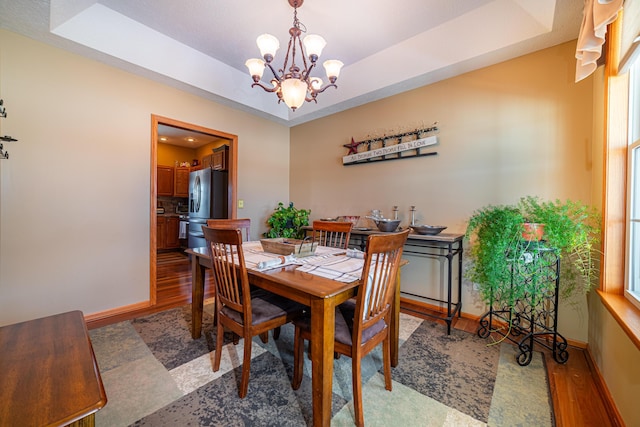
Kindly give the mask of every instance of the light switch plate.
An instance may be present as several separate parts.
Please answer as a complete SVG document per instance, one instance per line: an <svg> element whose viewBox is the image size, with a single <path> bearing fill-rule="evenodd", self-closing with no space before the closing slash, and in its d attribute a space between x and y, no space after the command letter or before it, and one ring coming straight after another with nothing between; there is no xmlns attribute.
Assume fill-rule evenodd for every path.
<svg viewBox="0 0 640 427"><path fill-rule="evenodd" d="M238 201L238 208L240 209L244 208L244 200L240 199Z"/></svg>

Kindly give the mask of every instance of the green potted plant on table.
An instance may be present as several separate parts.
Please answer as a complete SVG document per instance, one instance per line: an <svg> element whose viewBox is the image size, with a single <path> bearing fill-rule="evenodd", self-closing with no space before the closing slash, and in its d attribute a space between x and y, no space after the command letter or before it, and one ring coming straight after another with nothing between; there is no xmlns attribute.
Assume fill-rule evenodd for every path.
<svg viewBox="0 0 640 427"><path fill-rule="evenodd" d="M289 203L288 207L285 207L283 203L279 201L278 206L272 214L266 221L270 229L262 235L269 238L279 238L277 237L300 239L304 238L304 231L301 227L309 225L309 220L310 210L300 209L295 208L293 202Z"/></svg>
<svg viewBox="0 0 640 427"><path fill-rule="evenodd" d="M599 217L593 209L579 202L542 201L536 197L523 197L516 205L490 205L475 211L469 220L465 236L470 240L469 256L472 263L464 275L477 285L483 300L489 304L496 304L509 308L526 296L535 302L548 295L555 286L555 280L550 280L546 271L529 268L533 254L540 253L541 249L553 251L560 259L560 295L565 298L575 295L588 293L597 283L598 275L596 260L599 236ZM524 228L524 223L537 223L545 227L541 241L532 240ZM513 286L513 270L527 277L520 282L523 286Z"/></svg>

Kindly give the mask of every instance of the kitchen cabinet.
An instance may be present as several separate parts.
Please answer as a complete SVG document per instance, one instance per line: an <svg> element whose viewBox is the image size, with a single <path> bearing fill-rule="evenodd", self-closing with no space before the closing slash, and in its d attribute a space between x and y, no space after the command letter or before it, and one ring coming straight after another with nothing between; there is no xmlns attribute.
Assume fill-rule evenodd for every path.
<svg viewBox="0 0 640 427"><path fill-rule="evenodd" d="M188 167L178 167L158 165L157 168L157 196L181 197L186 198L189 196L189 174L191 169Z"/></svg>
<svg viewBox="0 0 640 427"><path fill-rule="evenodd" d="M173 197L189 197L189 179L190 167L175 167L174 182L174 190Z"/></svg>
<svg viewBox="0 0 640 427"><path fill-rule="evenodd" d="M157 233L156 231L157 240L156 245L158 250L163 249L174 249L180 247L179 236L179 218L176 216L157 216Z"/></svg>
<svg viewBox="0 0 640 427"><path fill-rule="evenodd" d="M216 170L220 170L224 171L228 169L229 145L224 145L217 148L213 149L213 152L211 161L211 165L212 169Z"/></svg>
<svg viewBox="0 0 640 427"><path fill-rule="evenodd" d="M179 236L179 217L168 217L166 223L166 248L171 249L180 247Z"/></svg>
<svg viewBox="0 0 640 427"><path fill-rule="evenodd" d="M213 153L202 157L202 168L210 168L216 170L224 171L228 170L229 164L229 145L223 145L213 149Z"/></svg>
<svg viewBox="0 0 640 427"><path fill-rule="evenodd" d="M166 247L166 218L163 216L157 216L157 225L156 240L157 238L156 245L157 249L165 249Z"/></svg>
<svg viewBox="0 0 640 427"><path fill-rule="evenodd" d="M167 166L157 165L157 196L173 196L174 192L174 166Z"/></svg>

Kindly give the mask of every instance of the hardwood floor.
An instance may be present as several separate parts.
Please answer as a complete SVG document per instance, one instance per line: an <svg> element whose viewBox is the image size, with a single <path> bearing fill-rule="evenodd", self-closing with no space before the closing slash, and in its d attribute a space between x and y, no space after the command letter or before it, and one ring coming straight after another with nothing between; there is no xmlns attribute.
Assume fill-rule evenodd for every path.
<svg viewBox="0 0 640 427"><path fill-rule="evenodd" d="M191 303L192 283L191 260L188 255L183 252L169 252L159 253L157 257L157 287L156 292L157 298L156 305L169 308ZM213 297L214 291L208 269L205 273L205 299Z"/></svg>
<svg viewBox="0 0 640 427"><path fill-rule="evenodd" d="M592 372L587 351L580 348L569 347L569 360L564 365L555 362L549 350L541 348L544 354L550 386L556 423L557 427L591 426L606 427L619 425L612 409L608 407L597 385L597 378ZM191 299L191 266L189 258L185 255L177 252L158 253L157 276L157 306L109 318L108 323L114 323L190 303ZM432 321L444 322L430 317L425 313L435 313L422 305L418 305L402 300L401 311ZM472 333L476 332L478 324L477 319L461 318L454 321L453 328ZM210 278L206 276L205 298L212 297ZM108 324L102 321L88 323L90 329Z"/></svg>
<svg viewBox="0 0 640 427"><path fill-rule="evenodd" d="M191 302L191 262L189 257L181 251L174 251L172 252L161 252L157 254L156 280L157 286L156 291L157 299L156 304L162 306L176 306L186 304Z"/></svg>

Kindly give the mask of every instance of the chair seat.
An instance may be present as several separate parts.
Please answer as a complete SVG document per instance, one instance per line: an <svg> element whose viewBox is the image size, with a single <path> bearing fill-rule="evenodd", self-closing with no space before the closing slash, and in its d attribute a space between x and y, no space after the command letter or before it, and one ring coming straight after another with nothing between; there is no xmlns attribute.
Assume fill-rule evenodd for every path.
<svg viewBox="0 0 640 427"><path fill-rule="evenodd" d="M265 291L256 296L252 293L251 303L252 317L252 325L256 325L262 323L284 316L295 314L302 314L305 308L305 306L285 298L283 298ZM237 323L243 324L243 318L242 313L236 311L228 307L223 307L222 312L223 314Z"/></svg>
<svg viewBox="0 0 640 427"><path fill-rule="evenodd" d="M336 307L335 312L335 341L351 346L352 344L352 336L354 325L354 317L356 305L354 300L350 299ZM366 342L381 331L386 327L384 320L380 320L362 331L362 344ZM309 316L303 316L293 321L295 325L306 331L310 331L311 325L311 320Z"/></svg>

